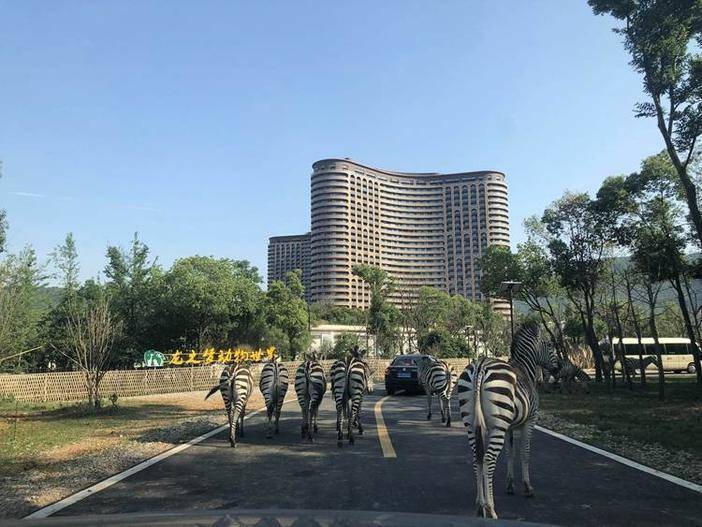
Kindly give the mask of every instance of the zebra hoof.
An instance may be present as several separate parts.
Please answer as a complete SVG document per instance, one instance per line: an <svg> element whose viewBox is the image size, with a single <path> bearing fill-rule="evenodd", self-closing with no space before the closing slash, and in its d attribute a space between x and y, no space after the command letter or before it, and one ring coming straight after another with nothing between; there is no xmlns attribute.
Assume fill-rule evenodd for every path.
<svg viewBox="0 0 702 527"><path fill-rule="evenodd" d="M535 494L534 493L533 487L532 487L529 485L525 484L524 492L524 496L527 497L534 497Z"/></svg>
<svg viewBox="0 0 702 527"><path fill-rule="evenodd" d="M452 425L451 421L449 419L446 423L446 427L451 427Z"/></svg>
<svg viewBox="0 0 702 527"><path fill-rule="evenodd" d="M363 436L363 430L361 429L358 430L358 435L361 436Z"/></svg>
<svg viewBox="0 0 702 527"><path fill-rule="evenodd" d="M315 424L314 429L314 433L318 433L319 431L318 427Z"/></svg>
<svg viewBox="0 0 702 527"><path fill-rule="evenodd" d="M431 414L428 414L426 420L429 421L431 420Z"/></svg>

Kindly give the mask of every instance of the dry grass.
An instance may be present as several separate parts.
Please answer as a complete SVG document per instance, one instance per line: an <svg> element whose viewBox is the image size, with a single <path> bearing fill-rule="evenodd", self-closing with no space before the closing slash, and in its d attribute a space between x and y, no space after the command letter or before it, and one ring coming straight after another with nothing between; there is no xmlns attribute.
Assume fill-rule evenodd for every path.
<svg viewBox="0 0 702 527"><path fill-rule="evenodd" d="M135 464L179 443L189 440L226 422L221 399L218 394L205 401L205 391L135 397L119 400L116 407L106 408L97 414L81 405L33 404L3 401L0 405L0 486L4 490L0 495L0 517L20 517L39 507L47 505ZM249 412L263 406L261 395L255 390L248 404Z"/></svg>
<svg viewBox="0 0 702 527"><path fill-rule="evenodd" d="M544 393L541 398L542 415L541 424L546 427L611 451L652 467L698 483L702 482L702 391L692 378L674 378L666 384L667 398L662 402L657 399L657 384L651 381L645 389L638 386L632 392L621 385L614 391L603 385L593 385L589 393L578 391L569 394L561 393Z"/></svg>

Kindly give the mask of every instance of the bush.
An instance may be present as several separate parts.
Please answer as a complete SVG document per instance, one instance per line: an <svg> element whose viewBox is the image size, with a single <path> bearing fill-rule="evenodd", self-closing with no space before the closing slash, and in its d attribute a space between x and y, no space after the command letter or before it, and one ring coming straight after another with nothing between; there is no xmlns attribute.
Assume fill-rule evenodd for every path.
<svg viewBox="0 0 702 527"><path fill-rule="evenodd" d="M433 330L420 336L418 340L418 345L420 352L431 354L439 358L457 358L470 357L473 355L467 340L463 337L449 335L445 330Z"/></svg>

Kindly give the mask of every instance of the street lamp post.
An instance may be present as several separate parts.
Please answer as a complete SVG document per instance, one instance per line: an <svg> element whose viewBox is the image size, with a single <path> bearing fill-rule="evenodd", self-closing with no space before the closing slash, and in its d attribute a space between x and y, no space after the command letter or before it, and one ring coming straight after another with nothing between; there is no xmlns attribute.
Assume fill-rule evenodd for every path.
<svg viewBox="0 0 702 527"><path fill-rule="evenodd" d="M520 291L522 286L522 282L516 281L502 281L500 287L500 291L503 293L507 293L510 305L510 315L511 337L512 341L514 338L514 324L513 301L514 293Z"/></svg>

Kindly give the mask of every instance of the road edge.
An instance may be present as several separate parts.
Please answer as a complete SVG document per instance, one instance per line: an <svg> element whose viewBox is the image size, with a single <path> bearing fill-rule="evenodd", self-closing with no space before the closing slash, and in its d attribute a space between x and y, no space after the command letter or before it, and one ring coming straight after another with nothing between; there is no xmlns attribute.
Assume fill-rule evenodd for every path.
<svg viewBox="0 0 702 527"><path fill-rule="evenodd" d="M43 507L21 518L24 519L39 519L46 518L88 497L108 488L117 483L156 464L197 444L228 429L229 424L224 424L186 442L175 446L144 460L129 468L100 481L88 487L51 504ZM247 414L244 419L246 420L265 411L265 406ZM296 399L290 399L282 404L296 401Z"/></svg>
<svg viewBox="0 0 702 527"><path fill-rule="evenodd" d="M697 484L667 473L647 466L622 456L580 441L536 424L535 429L546 434L589 451L597 454L629 467L659 478L692 491L702 494L702 485Z"/></svg>

